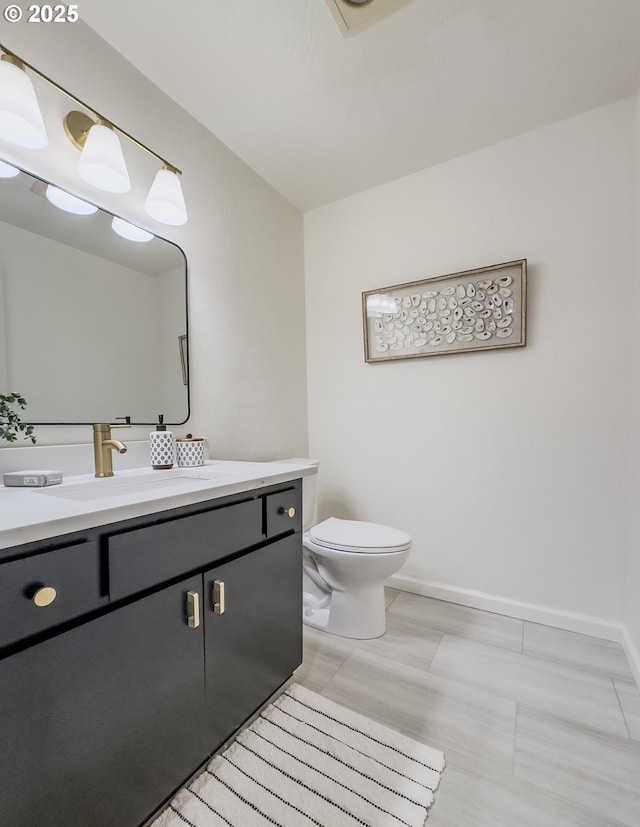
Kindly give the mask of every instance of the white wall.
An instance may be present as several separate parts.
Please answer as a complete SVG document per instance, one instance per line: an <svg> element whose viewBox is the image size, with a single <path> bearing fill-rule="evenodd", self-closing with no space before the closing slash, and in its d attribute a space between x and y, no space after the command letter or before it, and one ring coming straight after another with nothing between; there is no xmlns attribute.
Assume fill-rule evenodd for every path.
<svg viewBox="0 0 640 827"><path fill-rule="evenodd" d="M128 195L109 195L84 184L76 173L78 153L65 137L61 118L68 103L36 80L39 97L47 122L51 146L44 150L21 149L2 142L0 156L182 246L188 259L191 350L191 420L179 430L208 437L213 455L221 458L260 459L307 454L302 216L228 149L147 80L82 22L53 27L28 25L22 21L3 33L4 44L183 170L183 184L190 222L179 229L156 223L145 214L141 205L159 164L123 141L134 186ZM39 444L91 441L91 429L86 427L36 428ZM130 439L147 437L148 426L129 431ZM206 77L201 79L203 94L207 91Z"/></svg>
<svg viewBox="0 0 640 827"><path fill-rule="evenodd" d="M537 618L537 606L569 617L564 625L605 633L607 621L621 621L626 534L631 332L635 322L630 301L634 278L634 100L627 99L307 213L305 223L310 455L320 459L320 517L332 514L387 523L409 531L415 540L412 554L402 573L405 586L478 605L489 594L487 606ZM366 365L363 361L361 291L521 258L529 262L528 342L526 348Z"/></svg>
<svg viewBox="0 0 640 827"><path fill-rule="evenodd" d="M625 605L624 620L626 627L626 642L631 661L635 668L635 677L640 686L640 426L640 325L634 325L633 370L631 386L632 396L632 429L630 443L631 472L630 499L630 534L625 581ZM640 313L640 121L640 94L636 100L636 165L635 174L636 196L635 227L636 249L636 268L635 291L633 306L636 320Z"/></svg>

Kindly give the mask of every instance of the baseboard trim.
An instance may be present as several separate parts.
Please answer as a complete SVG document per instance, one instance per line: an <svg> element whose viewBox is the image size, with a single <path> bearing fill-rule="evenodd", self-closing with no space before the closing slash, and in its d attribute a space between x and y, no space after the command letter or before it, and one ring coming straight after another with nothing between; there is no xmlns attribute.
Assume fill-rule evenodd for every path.
<svg viewBox="0 0 640 827"><path fill-rule="evenodd" d="M623 627L623 638L622 642L628 662L638 687L640 688L640 651L632 639L627 627Z"/></svg>
<svg viewBox="0 0 640 827"><path fill-rule="evenodd" d="M394 575L385 582L387 586L400 590L520 619L551 626L569 631L590 635L623 644L624 648L637 681L640 687L640 655L624 626L598 617L564 611L541 605L527 603L473 590L401 575Z"/></svg>

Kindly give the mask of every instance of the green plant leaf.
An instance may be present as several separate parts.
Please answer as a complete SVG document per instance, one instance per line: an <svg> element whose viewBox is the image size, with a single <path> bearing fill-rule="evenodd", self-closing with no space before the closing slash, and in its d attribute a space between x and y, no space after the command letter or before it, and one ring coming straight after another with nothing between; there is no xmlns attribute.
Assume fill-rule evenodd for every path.
<svg viewBox="0 0 640 827"><path fill-rule="evenodd" d="M0 438L9 442L15 442L19 434L25 439L29 439L32 443L36 444L36 439L33 435L34 425L23 423L20 416L11 406L17 404L20 408L24 410L27 404L26 399L18 392L12 392L8 394L0 394Z"/></svg>

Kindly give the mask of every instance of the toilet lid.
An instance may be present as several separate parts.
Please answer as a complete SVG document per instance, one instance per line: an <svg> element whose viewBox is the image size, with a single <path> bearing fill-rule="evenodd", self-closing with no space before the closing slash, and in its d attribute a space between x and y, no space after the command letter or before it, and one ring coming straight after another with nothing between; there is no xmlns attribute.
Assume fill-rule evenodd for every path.
<svg viewBox="0 0 640 827"><path fill-rule="evenodd" d="M411 537L407 533L384 525L360 521L344 520L332 517L318 524L309 530L309 538L319 545L329 548L353 552L386 553L404 550L411 546Z"/></svg>

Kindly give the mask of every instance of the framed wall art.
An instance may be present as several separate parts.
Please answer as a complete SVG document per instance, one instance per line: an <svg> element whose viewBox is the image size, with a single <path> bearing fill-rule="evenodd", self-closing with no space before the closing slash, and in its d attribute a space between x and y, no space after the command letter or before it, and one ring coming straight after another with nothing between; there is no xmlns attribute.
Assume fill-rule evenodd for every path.
<svg viewBox="0 0 640 827"><path fill-rule="evenodd" d="M362 293L365 361L369 363L428 356L524 346L526 341L526 259L509 262L368 291Z"/></svg>

